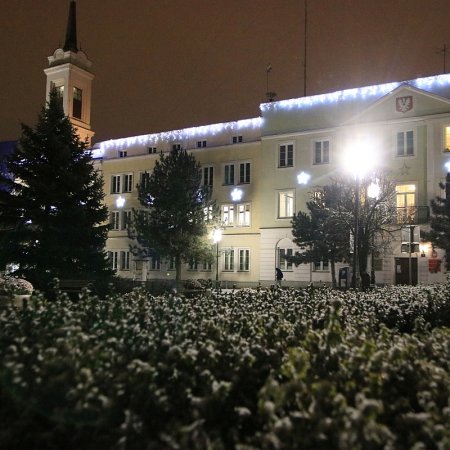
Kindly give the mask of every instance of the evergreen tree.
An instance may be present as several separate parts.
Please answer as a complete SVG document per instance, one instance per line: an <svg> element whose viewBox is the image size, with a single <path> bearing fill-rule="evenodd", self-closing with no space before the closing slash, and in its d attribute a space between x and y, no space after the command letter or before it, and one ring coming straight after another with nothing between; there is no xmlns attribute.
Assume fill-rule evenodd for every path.
<svg viewBox="0 0 450 450"><path fill-rule="evenodd" d="M14 274L25 277L40 289L45 290L53 277L64 278L94 279L110 274L104 250L109 225L105 225L108 213L103 201L104 196L102 176L95 169L85 143L80 141L69 119L65 116L59 96L54 90L46 107L42 108L35 130L22 124L22 135L13 153L7 158L6 165L8 175L0 175L0 263L2 267L9 264L14 268Z"/></svg>
<svg viewBox="0 0 450 450"><path fill-rule="evenodd" d="M430 222L431 231L427 233L423 233L425 238L431 241L433 245L445 250L448 270L449 265L450 249L450 173L447 173L445 183L440 183L439 185L442 190L445 190L445 197L437 197L431 201L431 210L432 216Z"/></svg>
<svg viewBox="0 0 450 450"><path fill-rule="evenodd" d="M133 216L129 231L130 238L137 240L137 244L131 247L133 254L143 256L155 256L174 260L176 271L176 279L179 283L181 276L181 264L192 259L211 258L211 247L205 243L204 237L207 232L207 218L215 209L211 197L210 189L202 185L201 167L192 154L188 154L185 149L174 149L167 155L162 153L151 174L146 173L138 186L139 200L144 209L133 210Z"/></svg>

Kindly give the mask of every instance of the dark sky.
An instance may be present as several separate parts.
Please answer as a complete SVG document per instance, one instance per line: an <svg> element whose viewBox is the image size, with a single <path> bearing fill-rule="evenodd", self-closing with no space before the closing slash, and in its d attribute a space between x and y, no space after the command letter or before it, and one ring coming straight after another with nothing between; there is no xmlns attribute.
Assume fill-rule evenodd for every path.
<svg viewBox="0 0 450 450"><path fill-rule="evenodd" d="M78 41L92 62L95 75L93 90L92 127L96 133L95 141L259 116L259 104L265 100L267 63L271 63L270 88L282 99L303 96L304 85L304 0L77 0ZM450 0L308 0L307 95L443 73L443 57L436 52L446 44L450 47ZM64 40L69 0L1 0L0 27L0 141L19 137L21 121L34 127L39 110L45 99L45 78L43 70L47 65L47 58ZM450 51L447 67L450 72Z"/></svg>

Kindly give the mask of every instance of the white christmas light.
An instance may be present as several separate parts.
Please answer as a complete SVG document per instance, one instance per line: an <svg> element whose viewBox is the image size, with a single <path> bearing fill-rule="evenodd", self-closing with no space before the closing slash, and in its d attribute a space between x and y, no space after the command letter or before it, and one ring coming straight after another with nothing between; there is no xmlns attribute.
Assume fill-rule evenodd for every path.
<svg viewBox="0 0 450 450"><path fill-rule="evenodd" d="M301 184L306 185L309 181L311 177L309 174L302 171L301 173L297 175L297 180L298 184Z"/></svg>
<svg viewBox="0 0 450 450"><path fill-rule="evenodd" d="M236 202L241 200L243 195L243 191L240 189L236 188L235 187L231 193L231 195L232 201Z"/></svg>
<svg viewBox="0 0 450 450"><path fill-rule="evenodd" d="M124 197L120 196L116 199L116 206L117 208L121 208L125 205L126 199Z"/></svg>

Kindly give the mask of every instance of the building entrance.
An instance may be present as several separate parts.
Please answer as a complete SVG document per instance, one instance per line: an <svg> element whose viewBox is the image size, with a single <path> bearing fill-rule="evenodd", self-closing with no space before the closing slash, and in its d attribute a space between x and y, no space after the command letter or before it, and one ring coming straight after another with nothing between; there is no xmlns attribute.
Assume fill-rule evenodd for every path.
<svg viewBox="0 0 450 450"><path fill-rule="evenodd" d="M395 285L409 285L409 265L410 257L395 257ZM417 285L418 279L418 271L417 258L411 258L411 285Z"/></svg>

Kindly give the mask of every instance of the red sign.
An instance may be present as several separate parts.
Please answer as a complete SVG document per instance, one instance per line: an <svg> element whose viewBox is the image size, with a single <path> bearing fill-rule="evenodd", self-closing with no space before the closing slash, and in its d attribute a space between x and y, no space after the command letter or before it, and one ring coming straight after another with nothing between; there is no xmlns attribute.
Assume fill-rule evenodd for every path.
<svg viewBox="0 0 450 450"><path fill-rule="evenodd" d="M437 273L441 271L441 259L429 259L429 272L432 273Z"/></svg>

